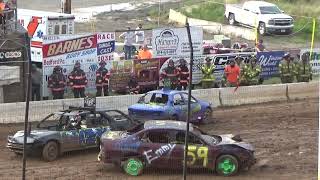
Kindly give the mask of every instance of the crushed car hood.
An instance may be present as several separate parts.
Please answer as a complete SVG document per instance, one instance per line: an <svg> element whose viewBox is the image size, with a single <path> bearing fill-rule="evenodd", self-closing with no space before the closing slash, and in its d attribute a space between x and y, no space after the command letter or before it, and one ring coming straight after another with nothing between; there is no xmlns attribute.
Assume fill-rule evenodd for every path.
<svg viewBox="0 0 320 180"><path fill-rule="evenodd" d="M113 140L125 138L129 136L127 132L125 131L109 131L105 133L104 133L101 138L102 139L108 139Z"/></svg>
<svg viewBox="0 0 320 180"><path fill-rule="evenodd" d="M41 138L42 137L51 135L56 133L56 131L42 130L33 130L29 133L31 134L28 134L27 139L27 143L33 143L35 139ZM16 142L17 143L23 143L24 139L24 131L22 130L20 131L19 131L15 134L14 135L13 137L12 135L12 140Z"/></svg>
<svg viewBox="0 0 320 180"><path fill-rule="evenodd" d="M254 147L250 144L245 142L242 142L242 140L237 140L233 134L223 134L225 135L220 135L221 139L222 139L220 143L217 145L224 145L231 144L236 145L248 150L253 151L254 151ZM237 137L240 138L240 136Z"/></svg>

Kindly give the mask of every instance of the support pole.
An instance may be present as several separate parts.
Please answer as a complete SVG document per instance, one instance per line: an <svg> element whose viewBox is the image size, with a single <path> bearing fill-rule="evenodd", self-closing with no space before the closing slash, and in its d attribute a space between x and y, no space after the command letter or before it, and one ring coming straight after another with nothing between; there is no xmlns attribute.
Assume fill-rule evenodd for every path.
<svg viewBox="0 0 320 180"><path fill-rule="evenodd" d="M184 158L183 175L183 179L186 180L187 172L187 164L188 148L188 144L189 128L189 124L191 116L191 99L192 81L192 76L193 58L193 47L191 35L190 28L188 21L186 23L186 27L188 35L189 44L190 48L190 64L189 71L190 69L189 78L188 95L188 114L186 126L185 141Z"/></svg>
<svg viewBox="0 0 320 180"><path fill-rule="evenodd" d="M310 51L310 60L313 60L311 58L312 58L314 43L315 34L316 26L316 20L317 19L313 18L313 22L312 35L311 44Z"/></svg>
<svg viewBox="0 0 320 180"><path fill-rule="evenodd" d="M28 36L28 34L24 35L26 36L25 40L26 46L24 47L26 50L26 56L28 68L27 73L27 81L26 100L25 116L24 129L24 134L23 153L23 157L22 176L22 180L24 180L27 178L25 177L26 171L26 160L27 156L26 151L26 147L28 132L28 126L29 110L29 106L31 91L31 65L30 46L30 39Z"/></svg>

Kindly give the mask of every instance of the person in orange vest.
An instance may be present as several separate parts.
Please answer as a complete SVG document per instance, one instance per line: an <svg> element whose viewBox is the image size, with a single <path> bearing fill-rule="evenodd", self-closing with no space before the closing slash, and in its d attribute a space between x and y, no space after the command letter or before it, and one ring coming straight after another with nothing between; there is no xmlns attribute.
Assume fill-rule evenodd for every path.
<svg viewBox="0 0 320 180"><path fill-rule="evenodd" d="M178 82L178 72L174 65L174 62L171 58L168 63L168 65L162 72L160 78L160 80L163 80L164 86L168 88L168 86L171 90L175 90L177 86Z"/></svg>
<svg viewBox="0 0 320 180"><path fill-rule="evenodd" d="M84 98L85 96L85 88L88 82L85 72L81 69L81 65L80 62L77 61L75 64L73 71L69 74L68 78L69 80L69 84L71 87L73 91L75 99L76 98L80 98L78 97Z"/></svg>
<svg viewBox="0 0 320 180"><path fill-rule="evenodd" d="M104 96L108 96L109 94L109 81L110 75L109 71L105 68L106 63L105 61L101 61L99 64L100 66L98 70L96 72L96 87L97 91L96 95L97 97L102 96L102 89L104 93Z"/></svg>
<svg viewBox="0 0 320 180"><path fill-rule="evenodd" d="M179 60L180 62L180 66L179 64L177 71L178 69L178 82L179 80L178 90L182 90L182 87L185 91L187 89L189 82L189 70L186 64L187 64L185 59L181 59Z"/></svg>
<svg viewBox="0 0 320 180"><path fill-rule="evenodd" d="M152 54L148 48L148 46L146 45L144 45L143 48L140 49L138 53L138 59L150 59L152 58Z"/></svg>
<svg viewBox="0 0 320 180"><path fill-rule="evenodd" d="M227 81L226 86L229 87L235 87L239 85L238 79L239 79L240 72L240 68L235 62L235 60L231 60L230 64L226 66L224 70L226 79Z"/></svg>
<svg viewBox="0 0 320 180"><path fill-rule="evenodd" d="M3 11L9 9L9 7L7 3L6 3L2 0L0 0L0 16L1 20L0 24L5 24L5 13L4 15Z"/></svg>
<svg viewBox="0 0 320 180"><path fill-rule="evenodd" d="M55 66L53 70L53 74L49 77L48 82L48 86L51 90L52 91L53 99L62 99L64 98L64 94L66 83L66 79L62 72L62 68L59 66Z"/></svg>

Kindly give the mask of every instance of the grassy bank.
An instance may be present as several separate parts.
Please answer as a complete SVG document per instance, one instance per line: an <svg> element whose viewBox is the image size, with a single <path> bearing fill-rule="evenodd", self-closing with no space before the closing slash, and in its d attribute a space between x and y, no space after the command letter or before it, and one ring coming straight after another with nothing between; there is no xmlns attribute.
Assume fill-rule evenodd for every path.
<svg viewBox="0 0 320 180"><path fill-rule="evenodd" d="M280 9L284 10L288 14L292 15L295 21L294 24L294 31L300 38L302 40L306 39L312 32L312 19L305 16L320 18L320 1L318 0L267 0L270 2L278 5ZM189 17L211 21L225 23L224 12L224 2L231 3L240 3L240 0L215 0L213 1L188 1L178 10L180 11ZM320 37L320 30L317 30L317 37ZM318 23L320 23L320 19L318 19Z"/></svg>

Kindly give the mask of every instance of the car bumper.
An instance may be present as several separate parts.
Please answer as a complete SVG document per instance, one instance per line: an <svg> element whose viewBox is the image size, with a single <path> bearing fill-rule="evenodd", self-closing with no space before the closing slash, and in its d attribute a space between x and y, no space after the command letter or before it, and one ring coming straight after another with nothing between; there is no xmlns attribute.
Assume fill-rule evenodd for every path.
<svg viewBox="0 0 320 180"><path fill-rule="evenodd" d="M293 29L293 25L291 26L279 26L281 27L277 26L267 26L266 28L267 32L272 33L291 33Z"/></svg>
<svg viewBox="0 0 320 180"><path fill-rule="evenodd" d="M19 154L23 154L23 149L24 151L23 144L15 142L12 138L12 137L9 136L8 138L6 147L10 150L14 152ZM36 155L41 151L41 147L40 145L36 145L33 143L31 144L26 144L26 153L30 155Z"/></svg>
<svg viewBox="0 0 320 180"><path fill-rule="evenodd" d="M249 152L250 155L245 159L241 162L243 168L247 168L250 169L250 167L254 165L257 161L255 157L254 158L254 154L253 152Z"/></svg>

